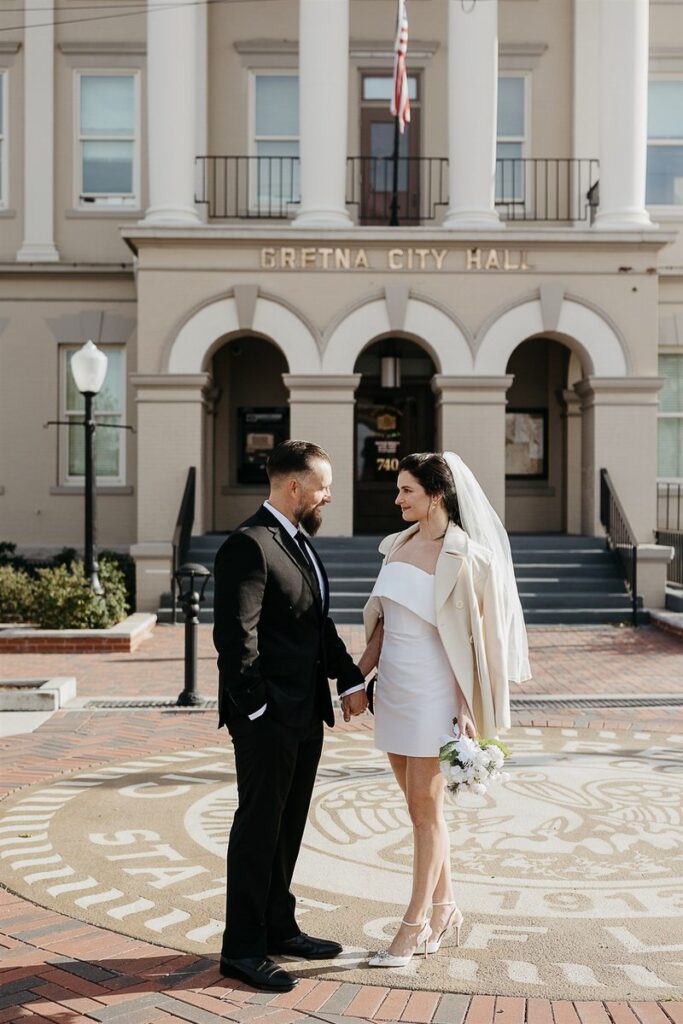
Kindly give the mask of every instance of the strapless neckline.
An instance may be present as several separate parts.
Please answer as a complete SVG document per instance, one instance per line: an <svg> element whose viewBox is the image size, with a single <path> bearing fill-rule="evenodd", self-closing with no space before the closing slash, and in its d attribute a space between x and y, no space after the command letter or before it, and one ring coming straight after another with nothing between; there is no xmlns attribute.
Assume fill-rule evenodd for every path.
<svg viewBox="0 0 683 1024"><path fill-rule="evenodd" d="M430 573L413 564L406 561L400 560L394 560L386 563L385 568L396 565L402 565L407 566L416 570L426 576L433 578L435 577L435 573Z"/></svg>

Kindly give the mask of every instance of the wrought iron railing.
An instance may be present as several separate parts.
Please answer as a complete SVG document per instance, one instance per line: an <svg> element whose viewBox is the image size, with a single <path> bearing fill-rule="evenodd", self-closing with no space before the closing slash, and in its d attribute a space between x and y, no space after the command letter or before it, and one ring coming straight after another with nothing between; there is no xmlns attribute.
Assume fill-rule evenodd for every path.
<svg viewBox="0 0 683 1024"><path fill-rule="evenodd" d="M658 483L657 490L657 523L656 538L658 543L671 546L674 550L674 558L669 564L667 570L667 581L683 586L683 483Z"/></svg>
<svg viewBox="0 0 683 1024"><path fill-rule="evenodd" d="M398 161L397 176L398 221L400 225L416 225L436 220L438 209L448 206L448 158L400 157ZM347 172L346 205L356 209L359 222L389 225L393 195L394 163L391 157L356 156L347 158Z"/></svg>
<svg viewBox="0 0 683 1024"><path fill-rule="evenodd" d="M607 470L603 468L600 472L600 519L606 533L607 547L619 554L625 579L631 597L632 621L633 626L638 626L637 563L638 543Z"/></svg>
<svg viewBox="0 0 683 1024"><path fill-rule="evenodd" d="M591 191L598 182L599 162L592 159L538 158L501 158L496 161L496 208L505 221L528 221L562 223L590 222L595 193Z"/></svg>
<svg viewBox="0 0 683 1024"><path fill-rule="evenodd" d="M196 467L190 467L187 476L172 540L171 608L173 625L177 624L177 601L178 593L176 573L179 568L187 559L194 520L195 495L196 483Z"/></svg>
<svg viewBox="0 0 683 1024"><path fill-rule="evenodd" d="M593 159L543 158L499 158L496 163L495 204L503 220L551 223L581 223L590 221L597 194L598 161ZM209 219L290 219L295 216L300 197L299 156L201 156L196 158L196 202L206 206ZM448 160L444 157L408 157L399 157L397 172L399 225L410 225L434 222L449 202ZM393 193L394 165L391 157L352 156L347 158L346 187L346 204L354 210L360 223L389 223Z"/></svg>

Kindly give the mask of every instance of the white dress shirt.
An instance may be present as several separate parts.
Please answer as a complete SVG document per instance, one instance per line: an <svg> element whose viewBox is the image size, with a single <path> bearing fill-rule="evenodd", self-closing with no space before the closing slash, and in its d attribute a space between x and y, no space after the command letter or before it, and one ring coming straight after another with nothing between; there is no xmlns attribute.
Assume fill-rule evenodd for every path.
<svg viewBox="0 0 683 1024"><path fill-rule="evenodd" d="M293 540L299 531L297 527L283 514L266 500L264 506L278 521L285 529ZM325 583L318 562L317 555L310 553L309 558L315 572L318 584L320 594L321 602L325 601L326 592ZM348 689L339 695L341 697L348 695L359 690L364 689L364 684L359 684ZM251 721L261 716L267 708L267 704L264 704L260 709L248 716Z"/></svg>

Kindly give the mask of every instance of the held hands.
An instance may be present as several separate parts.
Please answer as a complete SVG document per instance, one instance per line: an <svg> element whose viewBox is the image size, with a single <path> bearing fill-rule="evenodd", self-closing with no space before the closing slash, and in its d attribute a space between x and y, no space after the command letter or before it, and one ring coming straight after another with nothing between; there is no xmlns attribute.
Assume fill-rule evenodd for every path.
<svg viewBox="0 0 683 1024"><path fill-rule="evenodd" d="M364 690L359 690L341 698L341 705L344 721L349 722L352 716L357 716L363 714L367 708L368 703L366 694Z"/></svg>

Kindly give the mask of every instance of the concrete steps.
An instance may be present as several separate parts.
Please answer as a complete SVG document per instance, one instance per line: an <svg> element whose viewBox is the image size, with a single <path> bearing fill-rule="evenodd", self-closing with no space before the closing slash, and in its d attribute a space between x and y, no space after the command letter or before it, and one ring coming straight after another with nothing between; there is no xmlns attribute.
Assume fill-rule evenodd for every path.
<svg viewBox="0 0 683 1024"><path fill-rule="evenodd" d="M510 538L520 596L527 624L600 625L631 622L631 602L624 583L618 557L607 550L601 538L558 535L519 535ZM332 617L338 624L358 624L362 622L362 609L372 589L381 561L377 548L381 537L320 538L314 541L328 572L331 587L330 604ZM212 570L216 553L226 536L222 534L208 534L192 538L188 561L200 562ZM206 589L199 621L206 623L213 622L213 579ZM162 594L158 621L170 622L170 594ZM644 622L647 614L641 613Z"/></svg>

